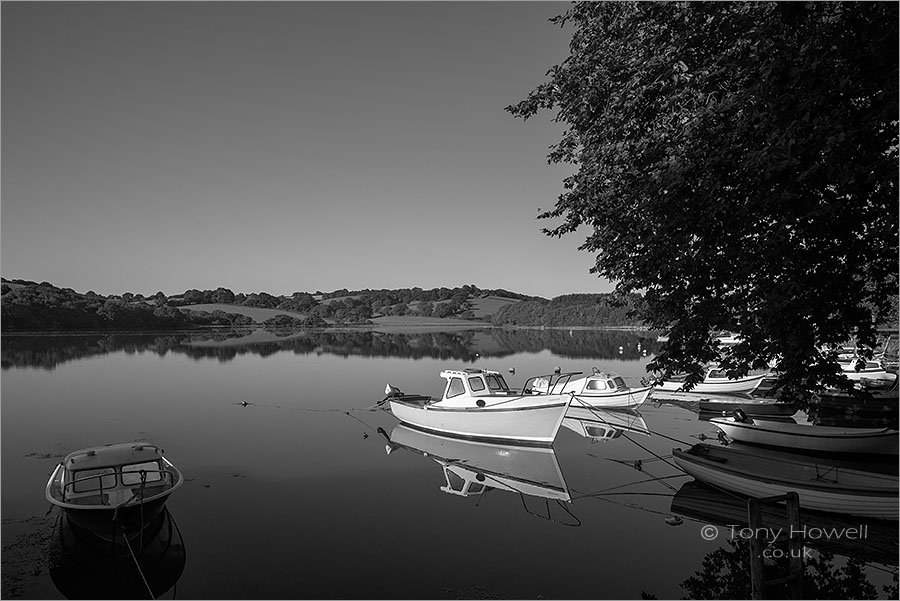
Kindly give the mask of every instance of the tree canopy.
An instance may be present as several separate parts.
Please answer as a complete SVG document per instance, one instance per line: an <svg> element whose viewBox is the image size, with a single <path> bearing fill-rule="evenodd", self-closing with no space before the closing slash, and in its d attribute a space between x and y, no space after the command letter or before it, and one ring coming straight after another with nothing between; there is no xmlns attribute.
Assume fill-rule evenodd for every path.
<svg viewBox="0 0 900 601"><path fill-rule="evenodd" d="M553 209L538 215L556 222L544 232L555 237L589 229L581 250L597 254L593 272L614 282L619 293L644 291L641 317L647 325L669 331L669 343L648 367L665 372L689 371L697 381L700 364L720 358L734 376L777 359L781 385L797 392L844 384L832 353L821 349L853 338L870 355L879 322L895 322L898 275L898 5L894 3L712 3L579 2L551 22L573 28L569 55L522 101L506 109L524 120L542 111L555 111L555 120L565 125L561 140L550 149L549 162L576 165ZM723 352L709 333L720 329L740 333L744 342Z"/></svg>

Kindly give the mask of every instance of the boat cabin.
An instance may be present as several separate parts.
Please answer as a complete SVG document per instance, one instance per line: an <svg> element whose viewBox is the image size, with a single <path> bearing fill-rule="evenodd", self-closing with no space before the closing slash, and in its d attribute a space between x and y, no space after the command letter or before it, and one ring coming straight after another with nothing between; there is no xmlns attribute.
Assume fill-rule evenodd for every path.
<svg viewBox="0 0 900 601"><path fill-rule="evenodd" d="M441 372L441 377L445 379L446 383L442 399L445 401L462 400L467 398L474 397L507 396L513 393L500 373L495 371L478 369L467 369L463 370L446 370ZM465 405L471 405L471 402L466 402Z"/></svg>
<svg viewBox="0 0 900 601"><path fill-rule="evenodd" d="M121 443L74 452L67 456L63 463L64 470L61 483L61 502L82 505L116 505L127 501L136 496L145 498L172 487L174 483L173 473L166 469L161 449L152 444L140 443Z"/></svg>
<svg viewBox="0 0 900 601"><path fill-rule="evenodd" d="M629 388L622 377L618 374L602 372L597 372L586 377L583 392L588 393L595 393L610 392L618 390L623 390Z"/></svg>

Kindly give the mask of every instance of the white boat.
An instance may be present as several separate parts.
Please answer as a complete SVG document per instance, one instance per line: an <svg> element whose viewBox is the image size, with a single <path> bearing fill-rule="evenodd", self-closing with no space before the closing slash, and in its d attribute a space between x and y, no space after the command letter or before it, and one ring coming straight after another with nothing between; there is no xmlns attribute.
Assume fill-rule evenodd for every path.
<svg viewBox="0 0 900 601"><path fill-rule="evenodd" d="M553 388L552 393L573 393L575 397L572 402L572 406L609 407L637 407L645 402L653 390L653 386L647 386L636 388L629 387L621 376L614 372L604 372L593 367L593 373L587 376L571 380L561 386L558 384Z"/></svg>
<svg viewBox="0 0 900 601"><path fill-rule="evenodd" d="M181 472L163 456L161 448L145 442L132 442L94 447L72 452L55 468L46 485L45 496L50 503L64 509L72 525L106 540L122 542L124 536L131 538L140 536L160 519L167 499L184 481Z"/></svg>
<svg viewBox="0 0 900 601"><path fill-rule="evenodd" d="M694 385L689 392L694 393L752 393L762 382L768 374L749 375L734 379L728 378L725 370L714 365L705 367L703 380ZM686 375L673 376L670 380L657 381L655 385L657 390L668 391L683 391Z"/></svg>
<svg viewBox="0 0 900 601"><path fill-rule="evenodd" d="M464 497L482 494L491 489L498 489L538 497L570 502L570 496L553 448L491 443L453 438L425 432L401 424L393 427L386 450L389 454L400 447L433 459L443 470L446 484L439 489L446 493Z"/></svg>
<svg viewBox="0 0 900 601"><path fill-rule="evenodd" d="M769 451L762 455L743 449L697 444L687 451L673 448L673 460L685 472L701 482L747 496L758 498L798 492L801 508L883 519L898 519L898 480L896 475L863 471L834 464L828 460L794 455L790 453Z"/></svg>
<svg viewBox="0 0 900 601"><path fill-rule="evenodd" d="M885 428L851 428L823 426L766 420L743 416L743 418L737 417L717 417L709 420L730 438L739 442L807 451L841 453L899 455L900 451L900 440L898 431Z"/></svg>
<svg viewBox="0 0 900 601"><path fill-rule="evenodd" d="M573 404L569 408L563 421L562 426L593 442L606 441L618 438L627 433L632 433L650 436L650 431L644 419L638 411L629 408L607 409L588 407L579 407Z"/></svg>
<svg viewBox="0 0 900 601"><path fill-rule="evenodd" d="M558 384L563 385L576 373L555 374L530 378L520 392L510 389L500 372L478 369L442 371L440 375L447 381L441 399L418 395L406 395L390 385L386 388L391 411L402 422L430 431L469 438L508 441L539 445L552 445L573 395L567 393L554 394L546 392ZM547 388L536 387L534 383L543 381L550 383Z"/></svg>
<svg viewBox="0 0 900 601"><path fill-rule="evenodd" d="M886 370L880 361L876 360L869 360L863 361L861 368L857 370L858 359L854 357L849 359L839 360L842 372L848 378L853 381L860 382L864 379L871 381L878 381L883 381L887 383L893 383L897 378L897 374Z"/></svg>

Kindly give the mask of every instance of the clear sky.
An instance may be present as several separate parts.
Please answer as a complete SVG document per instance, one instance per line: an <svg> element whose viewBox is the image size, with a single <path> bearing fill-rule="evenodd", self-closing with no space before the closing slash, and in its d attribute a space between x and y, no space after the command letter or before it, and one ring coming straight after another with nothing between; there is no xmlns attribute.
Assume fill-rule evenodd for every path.
<svg viewBox="0 0 900 601"><path fill-rule="evenodd" d="M190 288L290 294L295 291L475 285L549 297L567 293L610 291L611 285L588 272L594 256L577 250L583 234L557 239L541 234L537 211L552 207L572 166L547 165L546 154L562 130L546 113L523 123L503 110L545 80L546 70L565 59L570 32L546 21L565 10L569 3L507 2L322 2L58 2L6 2L2 3L2 169L0 205L2 275L102 293L176 294Z"/></svg>

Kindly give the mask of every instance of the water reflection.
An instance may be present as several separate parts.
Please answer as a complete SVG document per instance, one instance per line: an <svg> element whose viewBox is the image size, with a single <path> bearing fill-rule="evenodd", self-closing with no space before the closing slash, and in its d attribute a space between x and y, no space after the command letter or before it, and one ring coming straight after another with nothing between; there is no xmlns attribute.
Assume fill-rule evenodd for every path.
<svg viewBox="0 0 900 601"><path fill-rule="evenodd" d="M62 513L57 524L58 534L51 543L49 572L54 585L63 596L70 599L132 599L159 598L170 593L174 599L178 581L185 567L186 557L184 542L179 528L167 510L159 521L158 529L143 540L137 541L131 550L120 544L114 546L72 526Z"/></svg>
<svg viewBox="0 0 900 601"><path fill-rule="evenodd" d="M636 410L627 408L609 409L570 406L563 421L562 426L593 442L607 441L619 438L625 433L632 433L650 436L650 430L641 414Z"/></svg>
<svg viewBox="0 0 900 601"><path fill-rule="evenodd" d="M569 502L571 497L554 450L546 447L531 447L466 440L424 432L403 424L396 425L389 436L383 429L379 431L387 440L386 450L388 454L402 449L430 458L441 467L446 484L439 487L442 492L462 497L482 496L493 490L507 491L521 495L524 506L526 502L525 496L535 497L563 503ZM576 520L568 508L560 504L572 520ZM548 517L549 505L546 514L539 517ZM525 505L527 511L532 511Z"/></svg>
<svg viewBox="0 0 900 601"><path fill-rule="evenodd" d="M855 558L867 562L873 562L898 567L897 543L899 531L897 522L871 519L862 520L838 514L807 511L801 510L801 527L813 536L806 536L806 544L820 551ZM684 483L673 498L671 508L673 513L707 523L719 525L723 534L727 536L731 531L731 527L740 528L748 526L747 503L745 499L715 488L694 481ZM773 528L777 531L789 532L790 528L784 507L762 506L762 518L767 528ZM825 536L831 532L834 536Z"/></svg>
<svg viewBox="0 0 900 601"><path fill-rule="evenodd" d="M196 359L214 359L225 362L246 354L264 357L284 352L300 355L325 354L340 356L427 358L473 362L480 357L500 358L523 352L538 352L547 349L562 358L617 359L638 359L657 350L655 338L642 332L484 328L453 331L406 333L383 332L371 329L297 332L276 332L259 329L177 332L165 334L79 334L48 336L6 335L2 336L2 368L25 367L52 369L69 361L117 352L166 354L177 353Z"/></svg>

